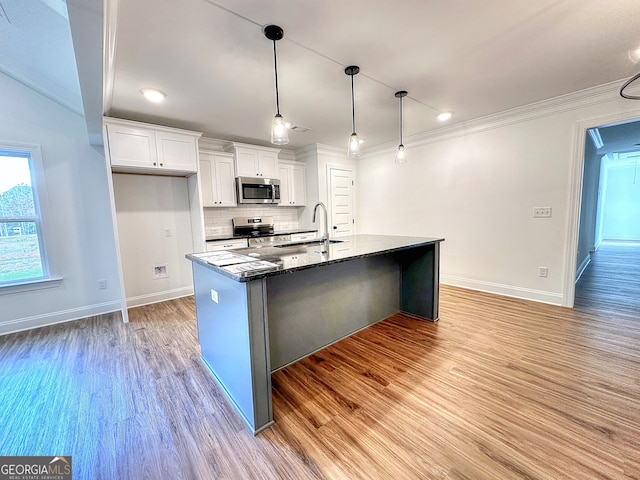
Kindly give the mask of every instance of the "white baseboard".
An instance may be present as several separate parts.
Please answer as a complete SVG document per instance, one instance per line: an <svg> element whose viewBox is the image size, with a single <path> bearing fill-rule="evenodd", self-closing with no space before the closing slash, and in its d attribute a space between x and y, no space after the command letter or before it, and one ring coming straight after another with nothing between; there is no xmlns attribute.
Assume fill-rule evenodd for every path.
<svg viewBox="0 0 640 480"><path fill-rule="evenodd" d="M505 296L561 306L563 303L563 297L561 294L531 289L500 284L445 275L441 275L440 278L442 284L475 290Z"/></svg>
<svg viewBox="0 0 640 480"><path fill-rule="evenodd" d="M129 308L141 306L165 301L183 297L193 295L194 291L193 286L185 287L159 292L137 296L127 298L127 307Z"/></svg>
<svg viewBox="0 0 640 480"><path fill-rule="evenodd" d="M120 300L65 310L27 317L0 323L0 335L4 335L46 326L83 319L89 317L119 311L121 310Z"/></svg>
<svg viewBox="0 0 640 480"><path fill-rule="evenodd" d="M583 261L578 268L576 274L576 284L580 278L591 261L591 255L587 255Z"/></svg>

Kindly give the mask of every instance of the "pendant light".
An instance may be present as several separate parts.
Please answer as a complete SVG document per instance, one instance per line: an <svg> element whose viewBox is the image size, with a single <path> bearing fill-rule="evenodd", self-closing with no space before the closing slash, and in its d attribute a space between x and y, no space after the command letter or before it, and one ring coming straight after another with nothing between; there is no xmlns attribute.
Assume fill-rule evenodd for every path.
<svg viewBox="0 0 640 480"><path fill-rule="evenodd" d="M397 150L395 158L395 163L399 164L403 164L407 163L405 148L403 144L403 120L402 99L409 93L406 91L399 91L395 93L395 97L399 98L400 110L399 108L400 115L399 113L400 122L399 120L400 128L400 143Z"/></svg>
<svg viewBox="0 0 640 480"><path fill-rule="evenodd" d="M276 25L268 25L264 28L263 32L266 38L273 41L274 62L275 82L276 104L276 114L274 117L271 130L271 143L277 145L284 145L289 143L288 134L284 119L280 113L279 108L279 94L278 85L277 60L276 41L280 40L285 36L282 28Z"/></svg>
<svg viewBox="0 0 640 480"><path fill-rule="evenodd" d="M349 139L347 155L351 157L358 157L361 155L360 146L360 140L356 134L355 121L355 110L354 87L354 75L359 73L359 66L349 66L345 68L345 74L351 76L351 97L352 103L352 133Z"/></svg>

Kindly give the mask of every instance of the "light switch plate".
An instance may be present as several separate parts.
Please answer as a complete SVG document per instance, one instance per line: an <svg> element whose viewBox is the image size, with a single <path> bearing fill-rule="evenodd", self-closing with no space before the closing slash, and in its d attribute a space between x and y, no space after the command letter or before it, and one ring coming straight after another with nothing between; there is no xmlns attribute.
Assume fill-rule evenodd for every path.
<svg viewBox="0 0 640 480"><path fill-rule="evenodd" d="M218 303L218 292L212 289L211 290L211 298L213 302Z"/></svg>

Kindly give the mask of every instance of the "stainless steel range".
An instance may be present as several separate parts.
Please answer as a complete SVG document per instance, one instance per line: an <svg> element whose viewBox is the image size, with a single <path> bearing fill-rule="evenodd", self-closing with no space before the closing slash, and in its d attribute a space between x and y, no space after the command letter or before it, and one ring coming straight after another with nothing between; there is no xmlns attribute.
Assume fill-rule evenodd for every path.
<svg viewBox="0 0 640 480"><path fill-rule="evenodd" d="M288 242L292 239L290 234L274 234L274 221L273 217L234 217L232 221L234 236L239 236L248 237L248 243L249 247L264 246L269 246Z"/></svg>

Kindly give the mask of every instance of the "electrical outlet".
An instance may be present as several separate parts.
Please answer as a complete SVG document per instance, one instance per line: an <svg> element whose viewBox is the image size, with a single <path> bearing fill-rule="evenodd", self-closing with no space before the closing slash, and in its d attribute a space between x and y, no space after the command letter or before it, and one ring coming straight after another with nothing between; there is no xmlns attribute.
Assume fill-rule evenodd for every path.
<svg viewBox="0 0 640 480"><path fill-rule="evenodd" d="M173 236L172 229L170 228L165 228L164 232L164 236L167 237L171 237Z"/></svg>
<svg viewBox="0 0 640 480"><path fill-rule="evenodd" d="M548 267L544 267L543 266L539 267L539 277L543 277L544 278L548 277Z"/></svg>
<svg viewBox="0 0 640 480"><path fill-rule="evenodd" d="M552 216L552 208L550 207L534 207L533 212L533 217L536 218L548 218Z"/></svg>
<svg viewBox="0 0 640 480"><path fill-rule="evenodd" d="M163 265L155 265L153 266L154 272L154 278L156 279L165 278L169 277L166 264L161 264Z"/></svg>
<svg viewBox="0 0 640 480"><path fill-rule="evenodd" d="M103 289L107 289L107 280L105 279L99 279L97 283L98 283L98 289L102 290Z"/></svg>

